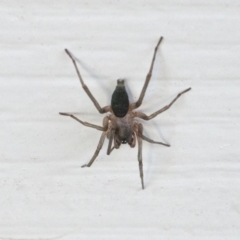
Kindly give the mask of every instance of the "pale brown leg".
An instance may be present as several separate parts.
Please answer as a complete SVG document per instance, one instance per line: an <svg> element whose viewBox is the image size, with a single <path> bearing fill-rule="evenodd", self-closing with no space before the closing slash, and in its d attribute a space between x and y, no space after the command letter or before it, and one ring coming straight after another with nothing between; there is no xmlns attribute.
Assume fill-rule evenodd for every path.
<svg viewBox="0 0 240 240"><path fill-rule="evenodd" d="M106 137L106 132L103 132L102 134L96 150L93 156L89 162L90 163L82 165L82 167L90 167L98 155L103 145L104 141Z"/></svg>
<svg viewBox="0 0 240 240"><path fill-rule="evenodd" d="M140 137L144 140L151 143L160 144L165 146L170 147L170 145L165 143L155 141L143 135L143 127L141 123L137 124L137 126L138 136Z"/></svg>
<svg viewBox="0 0 240 240"><path fill-rule="evenodd" d="M142 189L144 189L144 185L143 172L142 154L142 140L141 135L142 137L143 128L142 124L138 124L137 127L137 132L136 136L137 134L138 146L138 155L139 169L141 181Z"/></svg>
<svg viewBox="0 0 240 240"><path fill-rule="evenodd" d="M165 143L159 142L153 140L148 138L142 134L141 137L142 139L150 143L159 144L169 147L170 147L170 145Z"/></svg>
<svg viewBox="0 0 240 240"><path fill-rule="evenodd" d="M161 109L148 116L145 114L141 112L135 112L135 117L137 117L141 118L145 120L149 120L155 117L161 113L169 109L178 98L183 94L191 90L191 88L189 88L181 92L174 98L172 102Z"/></svg>
<svg viewBox="0 0 240 240"><path fill-rule="evenodd" d="M92 101L99 112L100 113L105 113L110 111L111 107L109 106L108 106L101 108L99 104L92 94L88 88L85 84L81 76L80 72L78 68L75 60L72 54L66 49L65 50L66 52L71 59L73 63L75 68L81 84L83 88Z"/></svg>
<svg viewBox="0 0 240 240"><path fill-rule="evenodd" d="M141 181L142 189L144 189L144 183L143 174L143 170L142 155L142 139L138 136L137 135L138 143L138 155L139 169Z"/></svg>
<svg viewBox="0 0 240 240"><path fill-rule="evenodd" d="M107 155L111 155L110 154L113 149L110 147L112 147L112 143L114 136L115 130L113 129L112 128L110 132L109 143L107 153Z"/></svg>
<svg viewBox="0 0 240 240"><path fill-rule="evenodd" d="M65 113L60 112L59 114L61 115L68 116L74 119L79 122L85 126L89 127L102 131L106 131L107 129L103 127L96 125L86 122L84 122L79 119L78 118L71 114Z"/></svg>
<svg viewBox="0 0 240 240"><path fill-rule="evenodd" d="M152 72L156 56L157 51L160 44L163 38L164 37L160 37L159 41L158 42L156 47L155 48L153 58L151 64L150 69L146 77L146 79L142 90L139 98L137 102L130 105L132 106L129 106L133 109L135 109L139 107L142 103L145 93L151 78L152 74Z"/></svg>
<svg viewBox="0 0 240 240"><path fill-rule="evenodd" d="M109 156L111 153L115 148L115 146L113 146L110 151Z"/></svg>

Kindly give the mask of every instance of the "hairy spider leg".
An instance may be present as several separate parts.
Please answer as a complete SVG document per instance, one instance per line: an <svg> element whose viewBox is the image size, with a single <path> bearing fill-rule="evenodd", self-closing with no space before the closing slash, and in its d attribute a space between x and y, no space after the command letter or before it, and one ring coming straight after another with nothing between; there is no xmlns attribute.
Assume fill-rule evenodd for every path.
<svg viewBox="0 0 240 240"><path fill-rule="evenodd" d="M170 145L165 143L155 141L149 138L142 134L140 137L144 140L150 143L164 145L162 146L170 147Z"/></svg>
<svg viewBox="0 0 240 240"><path fill-rule="evenodd" d="M136 129L138 144L138 154L139 170L141 180L142 188L143 190L144 188L144 184L143 171L142 154L142 139L151 143L153 143L160 144L165 146L170 147L170 146L171 145L160 142L157 142L150 139L143 135L143 127L141 123L137 124L137 131Z"/></svg>
<svg viewBox="0 0 240 240"><path fill-rule="evenodd" d="M145 114L141 112L135 112L135 116L139 118L141 118L145 120L149 120L155 117L165 111L169 109L178 98L183 94L191 90L191 88L189 88L181 92L172 100L170 104L167 105L159 110L148 116Z"/></svg>
<svg viewBox="0 0 240 240"><path fill-rule="evenodd" d="M102 108L97 101L90 91L88 87L85 84L82 78L79 70L76 63L74 56L70 53L68 49L65 49L66 52L71 59L73 63L75 68L81 84L84 90L92 101L95 106L99 112L100 113L102 114L107 112L111 111L111 107L110 106L106 106Z"/></svg>
<svg viewBox="0 0 240 240"><path fill-rule="evenodd" d="M61 115L68 116L79 122L85 126L89 127L102 131L106 131L106 126L105 128L100 126L96 125L86 122L84 122L78 118L71 114L67 113L60 112L59 114Z"/></svg>
<svg viewBox="0 0 240 240"><path fill-rule="evenodd" d="M170 145L165 143L155 141L149 138L144 135L143 134L143 126L140 122L138 125L138 135L144 140L150 143L163 145L169 147L170 147Z"/></svg>
<svg viewBox="0 0 240 240"><path fill-rule="evenodd" d="M113 149L112 147L111 149L113 140L115 132L115 131L116 130L112 129L110 131L109 143L107 153L107 155L111 155L110 154Z"/></svg>
<svg viewBox="0 0 240 240"><path fill-rule="evenodd" d="M138 98L137 102L133 103L130 105L131 109L135 109L139 107L142 103L145 93L151 78L152 74L152 72L156 56L157 51L160 44L163 38L164 37L160 37L160 38L154 50L154 53L151 64L150 69L146 77L145 82L140 95L139 100Z"/></svg>
<svg viewBox="0 0 240 240"><path fill-rule="evenodd" d="M137 132L138 148L138 156L139 170L141 181L142 189L144 189L144 185L143 170L142 154L142 138L140 137L142 134L142 128L141 124L138 124L137 128L138 128Z"/></svg>
<svg viewBox="0 0 240 240"><path fill-rule="evenodd" d="M82 167L90 167L98 155L103 145L104 141L106 137L106 132L103 132L102 134L96 150L93 156L89 162L90 163L82 165Z"/></svg>

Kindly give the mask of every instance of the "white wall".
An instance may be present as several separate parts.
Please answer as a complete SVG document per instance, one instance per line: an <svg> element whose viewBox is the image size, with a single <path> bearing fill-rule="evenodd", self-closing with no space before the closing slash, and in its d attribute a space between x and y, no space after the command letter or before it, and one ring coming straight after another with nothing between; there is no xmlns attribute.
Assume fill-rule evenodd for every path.
<svg viewBox="0 0 240 240"><path fill-rule="evenodd" d="M3 1L0 5L0 107L1 113L0 192L0 238L23 239L57 238L64 239L172 239L240 239L240 159L239 155L240 115L240 73L239 69L240 53L240 6L238 1L212 0L152 1L64 1ZM103 116L99 114L81 87L72 63L63 50L67 47L78 57L83 78L102 106L108 105L118 78L126 78L131 101L137 100L150 64L154 48L160 36L165 36L158 53L153 76L141 109L148 114L158 110L173 99L177 93L188 87L193 89L178 100L171 109L149 122L143 122L146 135L156 140L171 143L171 148L143 143L143 158L146 190L141 190L136 150L125 146L106 156L107 143L90 169L81 169L81 165L89 161L95 150L101 133L83 126L69 118L58 115L60 111L75 113L80 119L101 125Z"/></svg>

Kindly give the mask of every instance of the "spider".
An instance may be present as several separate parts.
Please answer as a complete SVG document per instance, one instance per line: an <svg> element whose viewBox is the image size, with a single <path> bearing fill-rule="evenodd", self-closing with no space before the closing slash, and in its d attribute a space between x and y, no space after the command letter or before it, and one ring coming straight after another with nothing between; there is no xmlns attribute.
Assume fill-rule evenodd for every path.
<svg viewBox="0 0 240 240"><path fill-rule="evenodd" d="M110 139L109 140L107 151L107 155L110 155L113 149L119 149L121 145L128 143L131 148L135 147L137 140L138 144L138 159L142 190L144 187L143 169L142 156L142 140L152 143L170 147L170 144L155 141L143 135L143 128L142 124L138 122L136 118L147 120L151 120L152 119L161 113L169 109L178 98L183 94L191 90L191 87L179 93L169 104L148 116L148 115L134 110L141 106L144 96L151 78L153 68L157 51L159 46L163 38L161 36L155 48L149 71L146 77L145 82L138 100L133 103L129 103L128 95L126 91L123 79L118 79L116 88L112 95L111 101L111 105L102 108L92 94L82 78L74 57L66 48L66 52L71 59L73 63L82 87L89 97L101 115L108 112L111 113L103 118L103 126L95 125L81 120L72 114L60 112L60 115L68 116L79 122L85 126L96 129L102 132L96 151L90 161L81 167L90 167L93 163L98 155L103 145L106 138Z"/></svg>

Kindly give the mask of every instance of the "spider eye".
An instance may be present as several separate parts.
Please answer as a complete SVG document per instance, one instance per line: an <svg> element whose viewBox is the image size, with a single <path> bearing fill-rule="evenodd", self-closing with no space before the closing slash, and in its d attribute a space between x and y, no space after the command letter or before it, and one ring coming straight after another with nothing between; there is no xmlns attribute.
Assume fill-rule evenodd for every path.
<svg viewBox="0 0 240 240"><path fill-rule="evenodd" d="M125 144L128 142L126 140L121 140L123 141L120 143Z"/></svg>

